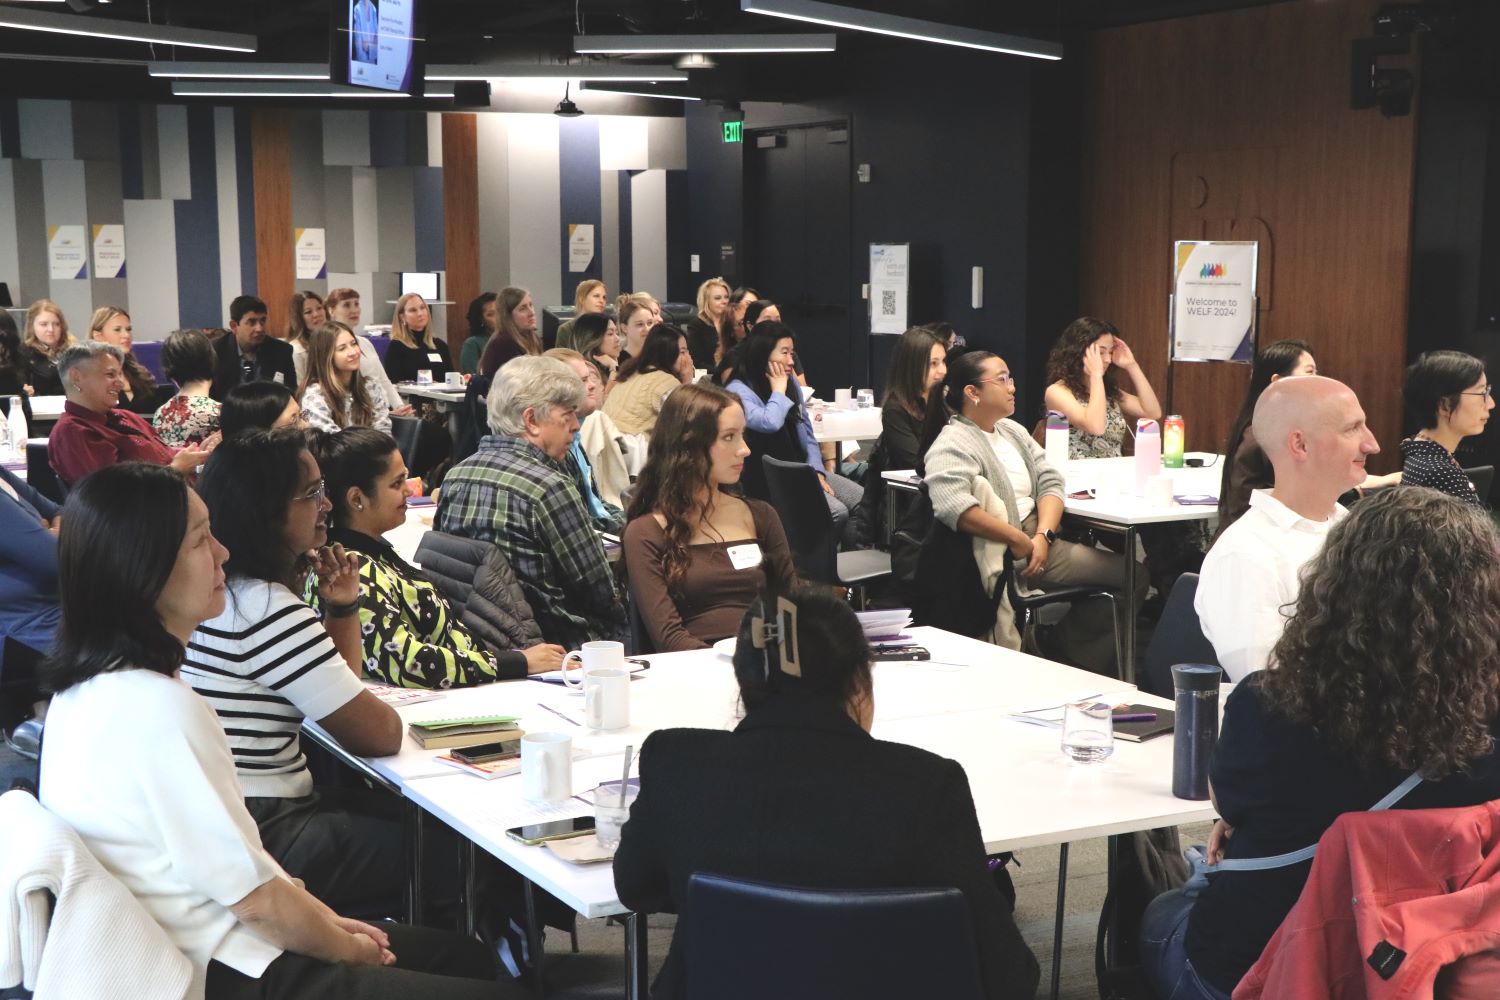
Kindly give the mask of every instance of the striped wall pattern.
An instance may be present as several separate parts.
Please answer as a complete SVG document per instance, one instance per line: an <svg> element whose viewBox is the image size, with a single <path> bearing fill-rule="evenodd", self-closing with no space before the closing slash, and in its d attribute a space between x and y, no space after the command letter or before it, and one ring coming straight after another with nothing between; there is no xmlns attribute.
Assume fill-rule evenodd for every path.
<svg viewBox="0 0 1500 1000"><path fill-rule="evenodd" d="M538 304L570 305L579 279L601 276L614 294L629 287L665 294L669 172L686 169L683 119L591 116L568 120L537 114L476 114L477 240L448 241L444 208L442 115L405 112L302 109L272 113L278 128L256 130L259 113L242 108L0 98L0 275L19 307L44 296L59 302L76 330L100 304L120 305L130 311L138 340L158 340L175 327L224 326L229 299L262 288L258 261L284 269L292 229L320 227L326 231L327 278L294 282L279 273L268 285L325 291L343 284L361 291L367 324L388 322L400 270L444 271L449 252L477 254L479 287L525 286ZM128 266L120 279L82 278L53 281L47 273L47 226L124 223ZM596 254L583 274L568 272L567 227L580 222L595 226ZM257 226L256 165L274 184L276 209ZM440 333L448 311L436 309ZM289 218L278 204L289 197Z"/></svg>

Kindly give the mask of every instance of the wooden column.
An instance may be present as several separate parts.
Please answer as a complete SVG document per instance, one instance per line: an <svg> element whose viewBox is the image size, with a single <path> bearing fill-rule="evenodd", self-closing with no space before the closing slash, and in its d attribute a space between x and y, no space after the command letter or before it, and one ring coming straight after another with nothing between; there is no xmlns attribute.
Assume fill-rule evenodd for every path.
<svg viewBox="0 0 1500 1000"><path fill-rule="evenodd" d="M477 121L471 113L445 113L442 117L444 235L445 241L446 297L455 304L448 306L447 327L449 348L456 369L463 343L468 337L467 306L482 290L480 271L478 184L477 171Z"/></svg>
<svg viewBox="0 0 1500 1000"><path fill-rule="evenodd" d="M268 329L279 335L285 328L288 318L286 312L294 286L295 270L291 199L291 146L288 113L285 109L258 108L253 110L251 119L252 173L254 208L258 295L268 306Z"/></svg>

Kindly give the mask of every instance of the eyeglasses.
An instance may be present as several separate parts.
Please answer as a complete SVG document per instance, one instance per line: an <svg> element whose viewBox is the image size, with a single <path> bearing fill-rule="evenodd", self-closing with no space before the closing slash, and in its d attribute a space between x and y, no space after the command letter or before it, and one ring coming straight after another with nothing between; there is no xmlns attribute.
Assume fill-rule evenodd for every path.
<svg viewBox="0 0 1500 1000"><path fill-rule="evenodd" d="M973 384L977 385L986 383L1009 384L1014 385L1015 381L1014 377L1008 373L1004 373L988 378L975 380Z"/></svg>
<svg viewBox="0 0 1500 1000"><path fill-rule="evenodd" d="M324 480L320 479L314 488L305 494L294 497L294 500L299 501L321 502L326 497L326 484Z"/></svg>
<svg viewBox="0 0 1500 1000"><path fill-rule="evenodd" d="M1487 384L1482 390L1466 391L1459 393L1461 395L1470 395L1481 396L1489 398L1493 398L1493 386Z"/></svg>

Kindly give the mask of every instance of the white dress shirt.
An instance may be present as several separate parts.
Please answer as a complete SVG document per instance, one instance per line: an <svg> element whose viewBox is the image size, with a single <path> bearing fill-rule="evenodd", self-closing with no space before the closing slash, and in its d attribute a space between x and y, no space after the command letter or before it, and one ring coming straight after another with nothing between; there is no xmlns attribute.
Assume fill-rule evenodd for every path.
<svg viewBox="0 0 1500 1000"><path fill-rule="evenodd" d="M1319 522L1302 517L1275 498L1270 490L1253 491L1248 511L1219 537L1205 558L1194 603L1203 633L1214 646L1220 664L1235 683L1257 670L1264 669L1299 596L1301 568L1319 552L1329 531L1348 512L1336 503L1329 519Z"/></svg>

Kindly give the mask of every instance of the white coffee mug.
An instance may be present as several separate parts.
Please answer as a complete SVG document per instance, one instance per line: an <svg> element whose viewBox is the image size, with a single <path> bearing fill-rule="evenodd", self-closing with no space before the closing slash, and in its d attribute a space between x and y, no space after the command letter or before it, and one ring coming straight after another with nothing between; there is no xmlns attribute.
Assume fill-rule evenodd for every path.
<svg viewBox="0 0 1500 1000"><path fill-rule="evenodd" d="M563 659L561 667L563 681L568 688L582 689L586 673L596 669L625 668L623 643L616 641L591 641L583 643L581 649L568 652ZM581 663L581 669L570 675L569 666L574 657ZM573 675L577 678L576 682L572 679Z"/></svg>
<svg viewBox="0 0 1500 1000"><path fill-rule="evenodd" d="M1170 507L1173 503L1173 496L1174 484L1172 478L1166 475L1152 476L1147 482L1146 491L1146 499L1151 507Z"/></svg>
<svg viewBox="0 0 1500 1000"><path fill-rule="evenodd" d="M853 406L852 390L848 388L837 388L834 393L834 400L836 408L843 410L851 409Z"/></svg>
<svg viewBox="0 0 1500 1000"><path fill-rule="evenodd" d="M585 720L589 729L603 731L612 731L629 727L630 673L621 668L599 668L590 670L585 668L583 681L585 698Z"/></svg>
<svg viewBox="0 0 1500 1000"><path fill-rule="evenodd" d="M459 372L447 372L444 377L446 386L452 388L460 388L464 386L463 378L463 374Z"/></svg>
<svg viewBox="0 0 1500 1000"><path fill-rule="evenodd" d="M535 802L561 802L572 796L572 754L571 737L566 733L556 732L526 733L521 739L521 753L523 798Z"/></svg>

